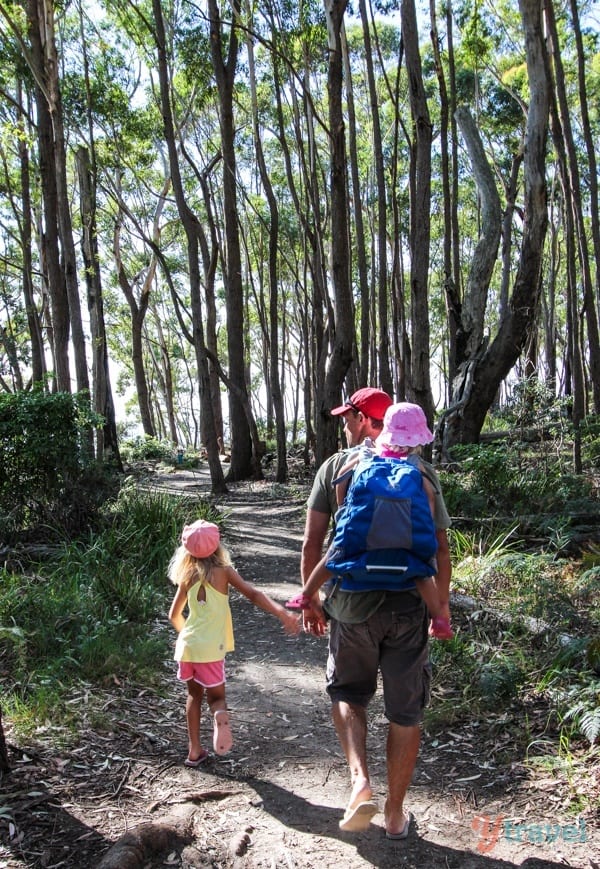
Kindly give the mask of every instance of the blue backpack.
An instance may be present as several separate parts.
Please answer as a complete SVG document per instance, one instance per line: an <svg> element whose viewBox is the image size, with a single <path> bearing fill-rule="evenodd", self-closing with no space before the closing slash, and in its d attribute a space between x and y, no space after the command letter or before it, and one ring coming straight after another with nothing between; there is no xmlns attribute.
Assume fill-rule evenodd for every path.
<svg viewBox="0 0 600 869"><path fill-rule="evenodd" d="M328 551L327 568L333 572L340 582L340 588L346 591L385 590L404 590L414 588L414 578L431 576L436 573L435 556L437 549L436 531L420 469L405 459L374 457L358 462L344 502L336 513L334 537Z"/></svg>

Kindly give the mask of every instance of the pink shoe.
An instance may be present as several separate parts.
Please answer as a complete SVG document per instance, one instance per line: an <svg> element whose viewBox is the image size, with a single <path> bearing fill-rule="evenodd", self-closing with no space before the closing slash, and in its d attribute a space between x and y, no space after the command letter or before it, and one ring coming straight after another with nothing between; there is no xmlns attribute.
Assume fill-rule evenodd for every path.
<svg viewBox="0 0 600 869"><path fill-rule="evenodd" d="M289 600L285 603L286 608L293 610L303 610L311 608L311 600L306 594L300 593L295 596Z"/></svg>
<svg viewBox="0 0 600 869"><path fill-rule="evenodd" d="M446 640L453 638L454 634L450 624L449 620L443 617L436 617L431 620L429 635L437 639Z"/></svg>

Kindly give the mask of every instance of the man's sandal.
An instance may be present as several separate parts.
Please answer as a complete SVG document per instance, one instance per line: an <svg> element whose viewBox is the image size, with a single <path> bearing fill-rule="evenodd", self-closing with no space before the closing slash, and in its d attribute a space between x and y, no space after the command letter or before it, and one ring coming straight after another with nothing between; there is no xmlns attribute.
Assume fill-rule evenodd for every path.
<svg viewBox="0 0 600 869"><path fill-rule="evenodd" d="M312 604L311 602L311 598L303 593L299 593L285 603L286 608L293 610L305 610L311 608Z"/></svg>

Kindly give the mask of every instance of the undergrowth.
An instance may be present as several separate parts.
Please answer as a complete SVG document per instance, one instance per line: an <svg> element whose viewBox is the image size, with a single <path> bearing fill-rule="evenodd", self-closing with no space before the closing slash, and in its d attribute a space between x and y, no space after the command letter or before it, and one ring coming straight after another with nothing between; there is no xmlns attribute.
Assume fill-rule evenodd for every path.
<svg viewBox="0 0 600 869"><path fill-rule="evenodd" d="M61 544L46 560L30 564L23 573L0 568L0 635L5 651L0 656L0 681L3 685L3 704L16 727L26 731L40 725L50 713L54 719L69 717L64 702L71 686L81 680L99 684L108 679L127 677L152 684L156 682L165 653L164 638L156 621L167 611L171 593L166 577L168 563L184 524L195 517L221 521L222 517L206 501L186 499L160 493L146 494L126 485L116 500L105 503L99 528L87 538Z"/></svg>

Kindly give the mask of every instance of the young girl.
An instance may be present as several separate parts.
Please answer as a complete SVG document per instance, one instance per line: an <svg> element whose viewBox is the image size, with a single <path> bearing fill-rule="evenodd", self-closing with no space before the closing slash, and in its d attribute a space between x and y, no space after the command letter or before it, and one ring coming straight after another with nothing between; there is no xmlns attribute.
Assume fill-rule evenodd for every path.
<svg viewBox="0 0 600 869"><path fill-rule="evenodd" d="M389 406L385 413L382 432L374 443L370 440L362 445L344 466L334 482L338 507L343 504L354 466L374 455L390 458L408 460L421 471L423 478L423 487L428 499L431 512L435 517L435 493L431 482L424 473L420 453L422 444L430 443L433 439L422 410L418 405L403 402ZM430 634L437 639L449 639L454 636L447 614L447 601L441 601L435 577L415 578L415 586L427 606L431 619ZM285 604L290 609L303 609L310 606L310 599L333 574L326 566L329 556L327 552L313 570L300 593Z"/></svg>
<svg viewBox="0 0 600 869"><path fill-rule="evenodd" d="M186 713L189 743L185 765L195 769L207 759L208 751L203 747L200 736L201 709L205 692L208 705L213 717L213 749L219 755L227 753L233 744L229 712L226 705L224 659L226 653L234 649L233 625L228 597L228 587L232 586L263 610L279 618L288 634L295 635L301 630L297 617L240 576L233 567L228 552L221 546L219 529L215 524L204 520L198 520L183 529L180 545L174 554L168 569L169 578L178 588L168 614L169 619L178 633L175 649L175 660L179 662L178 679L186 682L188 690ZM182 614L187 605L187 618Z"/></svg>

